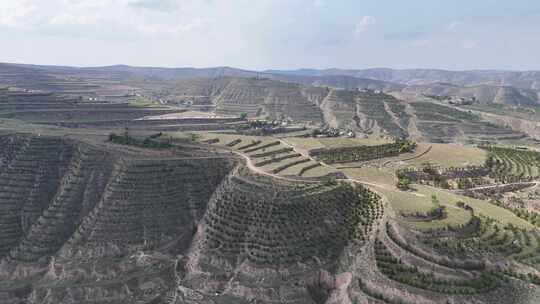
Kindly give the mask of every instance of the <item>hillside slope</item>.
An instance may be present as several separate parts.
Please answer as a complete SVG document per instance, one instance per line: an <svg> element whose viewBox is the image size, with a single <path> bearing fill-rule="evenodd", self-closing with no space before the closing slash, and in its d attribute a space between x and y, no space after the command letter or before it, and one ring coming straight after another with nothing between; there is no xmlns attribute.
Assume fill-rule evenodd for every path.
<svg viewBox="0 0 540 304"><path fill-rule="evenodd" d="M265 302L289 301L308 303L323 301L329 296L326 285L332 281L319 281L320 273L327 273L329 279L335 274L341 257L351 244L364 245L382 214L382 207L378 197L366 189L342 184L323 185L285 182L254 175L228 155L220 154L188 158L123 148L115 145L102 145L52 136L6 135L0 137L0 181L2 189L0 201L0 299L2 303L157 303L184 303L181 299L243 302L250 298Z"/></svg>
<svg viewBox="0 0 540 304"><path fill-rule="evenodd" d="M506 86L494 86L484 85L464 87L445 83L434 83L432 84L407 86L402 92L407 93L423 94L427 95L444 96L461 97L470 99L474 97L478 101L484 104L488 104L492 103L510 105L519 105L532 106L540 104L539 91Z"/></svg>
<svg viewBox="0 0 540 304"><path fill-rule="evenodd" d="M478 116L470 113L466 110L461 110L437 103L421 101L408 102L397 99L391 95L369 91L350 91L337 89L332 91L321 106L325 114L325 119L334 127L348 128L360 133L370 134L389 135L396 138L407 137L430 142L458 142L470 140L477 141L490 141L506 139L517 139L525 137L523 133L493 124L488 123Z"/></svg>
<svg viewBox="0 0 540 304"><path fill-rule="evenodd" d="M250 78L220 77L218 78L202 78L188 79L177 81L170 85L166 99L171 100L184 101L188 100L196 106L208 106L217 113L237 116L242 113L247 113L248 117L265 116L276 118L288 117L296 121L319 124L323 121L321 112L317 105L328 93L327 88L306 86L263 78Z"/></svg>
<svg viewBox="0 0 540 304"><path fill-rule="evenodd" d="M263 78L296 83L308 86L343 88L347 89L366 88L373 90L414 92L426 94L435 93L464 97L475 97L483 102L489 103L514 104L526 105L539 103L540 85L540 72L470 71L367 69L369 70L343 70L339 69L313 70L308 69L291 71L271 70L262 72L245 70L228 67L202 68L177 68L135 67L123 65L84 68L30 65L10 64L0 63L0 85L16 85L23 88L44 90L77 96L86 96L108 98L117 98L137 92L152 92L169 90L171 83L197 78L210 79L226 77L235 78Z"/></svg>

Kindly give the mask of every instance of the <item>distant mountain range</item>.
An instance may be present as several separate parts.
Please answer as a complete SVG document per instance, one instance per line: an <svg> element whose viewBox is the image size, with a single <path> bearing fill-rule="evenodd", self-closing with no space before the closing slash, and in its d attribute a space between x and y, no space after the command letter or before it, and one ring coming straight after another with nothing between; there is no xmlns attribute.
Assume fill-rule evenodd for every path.
<svg viewBox="0 0 540 304"><path fill-rule="evenodd" d="M397 92L464 97L474 97L482 103L495 103L513 105L533 105L540 104L540 71L499 71L495 70L471 71L452 71L429 69L417 69L399 70L382 68L378 69L351 70L343 69L328 69L320 70L314 69L253 71L227 67L197 68L179 68L137 67L122 65L82 68L59 66L25 65L16 64L0 64L0 84L10 85L10 78L18 74L17 83L21 83L21 72L28 81L37 80L50 81L50 77L66 79L95 79L145 81L173 81L189 78L241 77L245 78L256 77L297 83L312 86L322 86L351 89L358 88L365 88L390 92ZM47 85L41 88L48 89Z"/></svg>
<svg viewBox="0 0 540 304"><path fill-rule="evenodd" d="M422 85L434 83L448 83L461 86L476 86L480 85L503 86L509 86L526 89L540 90L540 71L511 71L487 70L452 71L433 69L406 69L402 70L383 68L378 68L374 69L353 70L343 69L329 69L319 70L315 69L285 70L267 70L266 73L279 74L309 76L328 76L343 75L361 78L365 78L408 85Z"/></svg>

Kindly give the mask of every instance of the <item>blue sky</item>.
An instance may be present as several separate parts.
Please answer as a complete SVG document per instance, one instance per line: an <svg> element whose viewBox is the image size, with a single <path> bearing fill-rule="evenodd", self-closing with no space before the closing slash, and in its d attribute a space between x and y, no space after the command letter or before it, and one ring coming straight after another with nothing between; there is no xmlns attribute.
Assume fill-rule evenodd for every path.
<svg viewBox="0 0 540 304"><path fill-rule="evenodd" d="M402 68L484 69L540 70L540 1L534 0L453 0L213 0L0 0L0 61L43 64L90 66L121 64L152 66L183 67L231 66L249 69L341 68L362 68L379 67Z"/></svg>

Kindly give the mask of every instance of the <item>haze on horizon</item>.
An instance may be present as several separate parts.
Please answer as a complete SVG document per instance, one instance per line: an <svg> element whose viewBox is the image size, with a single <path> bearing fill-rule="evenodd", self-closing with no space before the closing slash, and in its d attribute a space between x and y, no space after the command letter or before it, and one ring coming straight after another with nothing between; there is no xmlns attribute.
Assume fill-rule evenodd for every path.
<svg viewBox="0 0 540 304"><path fill-rule="evenodd" d="M0 52L0 62L10 62L55 65L96 66L126 64L138 66L193 67L230 66L247 69L354 68L386 67L393 68L437 68L455 70L483 69L540 70L538 56L540 49L540 2L532 0L499 1L495 0L453 1L415 0L411 1L369 0L364 1L350 0L335 1L325 0L183 0L0 0L0 36L3 42Z"/></svg>

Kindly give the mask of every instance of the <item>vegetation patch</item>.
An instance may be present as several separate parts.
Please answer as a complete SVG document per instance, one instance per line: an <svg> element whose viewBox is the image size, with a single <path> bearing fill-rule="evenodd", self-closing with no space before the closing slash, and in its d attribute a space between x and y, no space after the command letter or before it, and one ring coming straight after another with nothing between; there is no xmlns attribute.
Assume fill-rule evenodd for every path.
<svg viewBox="0 0 540 304"><path fill-rule="evenodd" d="M243 150L251 148L259 145L263 141L257 140L252 140L252 142L246 145L242 146L239 147L238 150Z"/></svg>
<svg viewBox="0 0 540 304"><path fill-rule="evenodd" d="M273 163L277 163L287 159L296 158L301 156L301 154L297 153L293 154L289 154L281 157L274 157L264 161L256 162L255 165L256 167L260 167L268 165Z"/></svg>
<svg viewBox="0 0 540 304"><path fill-rule="evenodd" d="M522 181L528 181L538 178L540 173L540 153L535 151L514 149L510 148L491 146L483 146L489 153L485 164L492 172L493 177L502 182L506 183Z"/></svg>
<svg viewBox="0 0 540 304"><path fill-rule="evenodd" d="M362 187L353 187L347 184L317 185L293 184L287 185L247 176L230 176L217 192L204 219L207 225L205 236L205 243L209 253L236 261L237 255L243 255L252 263L260 265L285 265L298 262L321 261L334 261L341 253L344 247L352 243L359 245L364 243L368 234L372 231L376 220L382 217L382 206L377 195Z"/></svg>
<svg viewBox="0 0 540 304"><path fill-rule="evenodd" d="M314 164L306 166L301 169L299 173L299 176L303 176L304 174L310 170L315 169L313 168L321 167L321 164L319 163L314 163Z"/></svg>
<svg viewBox="0 0 540 304"><path fill-rule="evenodd" d="M393 256L382 242L376 241L375 248L377 266L381 272L390 278L403 284L447 294L473 294L487 291L497 287L501 280L499 276L489 272L482 272L478 278L467 280L444 280L437 278L434 274L430 273L420 272L416 267L403 264L400 259Z"/></svg>
<svg viewBox="0 0 540 304"><path fill-rule="evenodd" d="M481 118L471 112L462 111L449 107L430 102L415 102L411 104L414 108L416 115L422 117L422 120L439 121L442 115L443 116L452 121L456 120L477 121Z"/></svg>
<svg viewBox="0 0 540 304"><path fill-rule="evenodd" d="M338 163L346 163L371 160L374 159L396 156L402 153L411 152L416 148L416 143L406 140L398 140L393 143L374 146L364 146L348 147L329 149L319 149L310 151L310 155L311 155L324 162L329 164Z"/></svg>
<svg viewBox="0 0 540 304"><path fill-rule="evenodd" d="M429 211L424 213L420 212L412 213L401 213L402 216L406 218L406 220L411 221L416 221L427 222L445 219L448 215L445 205L441 205L436 195L432 195L432 199L433 207Z"/></svg>
<svg viewBox="0 0 540 304"><path fill-rule="evenodd" d="M311 160L309 159L305 158L307 159L302 159L292 162L282 165L272 170L272 173L275 174L279 173L291 167L308 162Z"/></svg>
<svg viewBox="0 0 540 304"><path fill-rule="evenodd" d="M276 150L265 152L263 152L251 155L252 158L256 158L271 157L271 156L280 154L287 153L294 151L294 149L292 148L286 147L288 148L284 148Z"/></svg>
<svg viewBox="0 0 540 304"><path fill-rule="evenodd" d="M237 145L243 141L240 139L236 139L232 141L227 144L228 147L233 147Z"/></svg>
<svg viewBox="0 0 540 304"><path fill-rule="evenodd" d="M159 140L163 133L158 133L154 135L151 135L143 139L139 139L132 136L130 136L127 132L122 135L119 135L114 133L110 133L108 140L113 143L118 144L135 146L143 148L152 149L165 149L172 148L173 146L170 139L164 140Z"/></svg>
<svg viewBox="0 0 540 304"><path fill-rule="evenodd" d="M279 141L274 141L276 142L271 142L271 143L255 147L256 148L247 149L243 151L245 153L249 153L257 151L266 149L272 147L277 146L281 144ZM242 148L239 149L242 150Z"/></svg>

